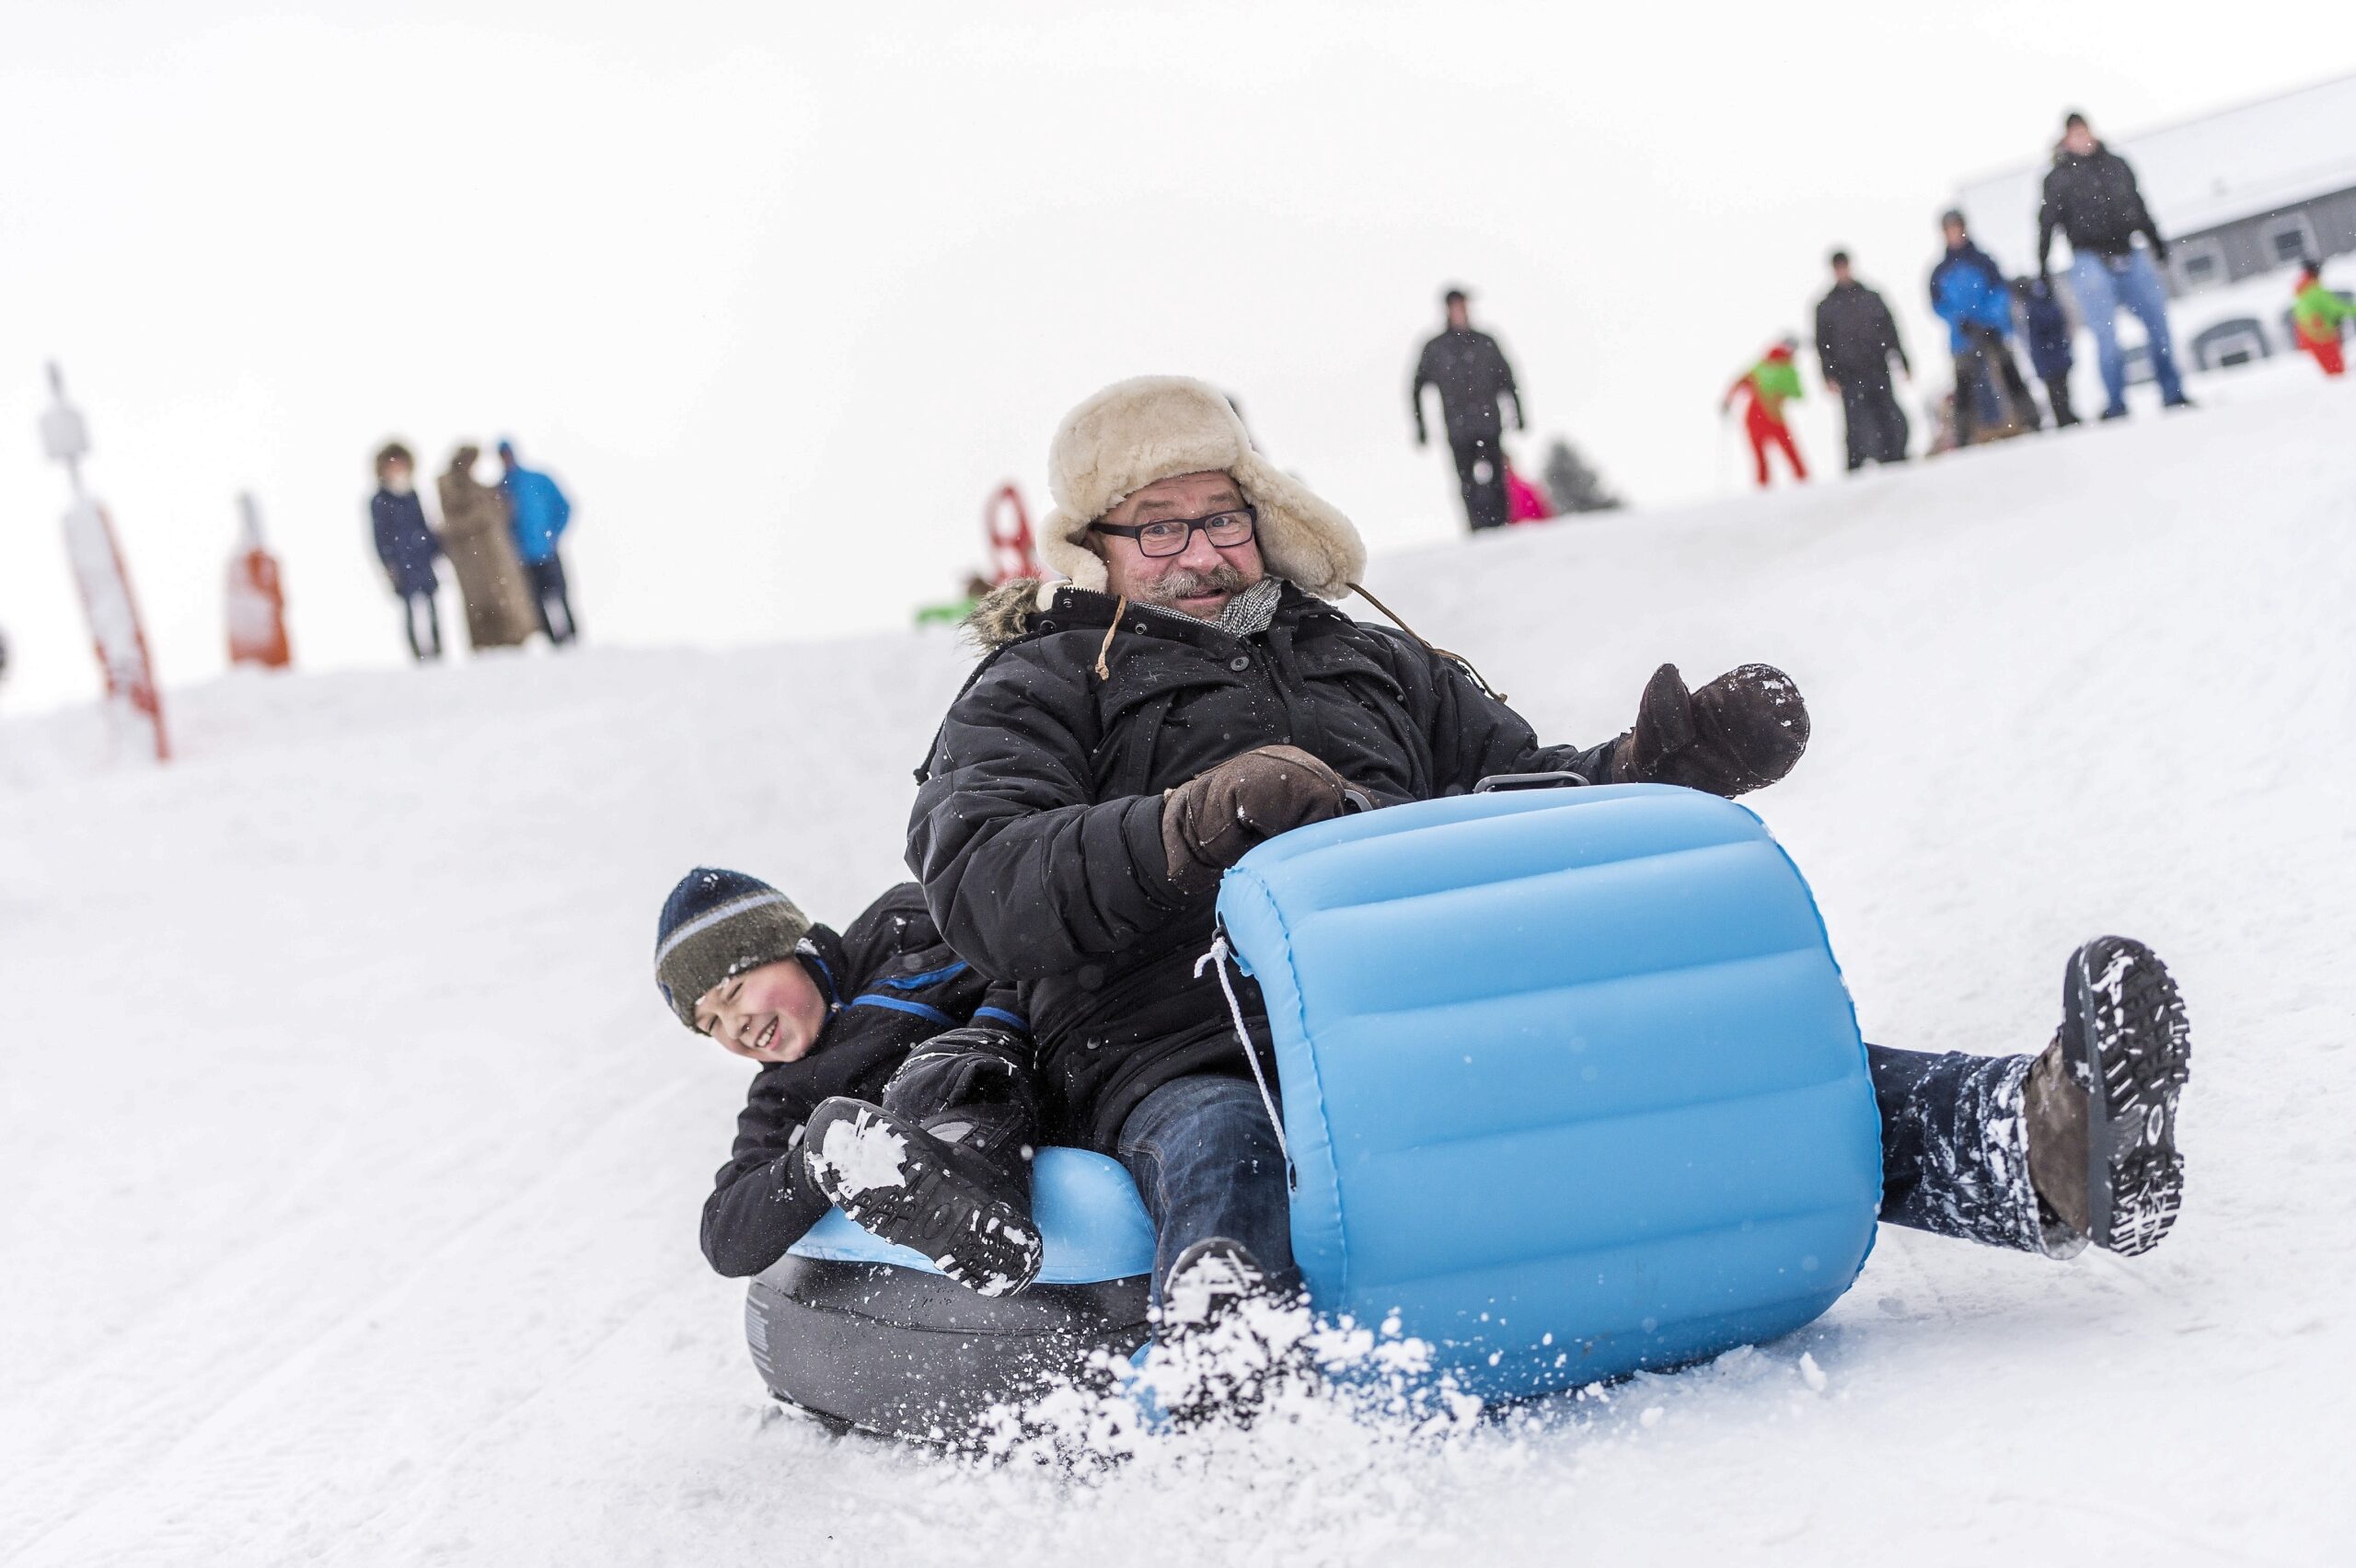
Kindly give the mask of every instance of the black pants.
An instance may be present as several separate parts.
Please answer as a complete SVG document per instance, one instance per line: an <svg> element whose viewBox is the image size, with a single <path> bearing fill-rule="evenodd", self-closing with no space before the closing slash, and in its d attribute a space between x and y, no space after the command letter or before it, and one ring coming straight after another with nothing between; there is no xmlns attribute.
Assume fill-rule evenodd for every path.
<svg viewBox="0 0 2356 1568"><path fill-rule="evenodd" d="M404 628L413 657L420 662L439 658L443 652L438 616L437 594L431 590L402 594Z"/></svg>
<svg viewBox="0 0 2356 1568"><path fill-rule="evenodd" d="M1868 1066L1880 1113L1883 1170L1881 1220L1948 1237L2060 1256L2074 1252L2085 1245L2036 1195L2027 1169L2023 1090L2034 1056L1980 1056L1956 1053L1934 1055L1867 1045Z"/></svg>
<svg viewBox="0 0 2356 1568"><path fill-rule="evenodd" d="M1449 443L1460 478L1461 491L1470 528L1476 531L1505 526L1508 517L1503 458L1498 436L1492 434L1451 434Z"/></svg>
<svg viewBox="0 0 2356 1568"><path fill-rule="evenodd" d="M2074 413L2071 401L2068 372L2064 371L2057 375L2042 378L2046 388L2056 428L2067 427L2080 422L2079 417Z"/></svg>
<svg viewBox="0 0 2356 1568"><path fill-rule="evenodd" d="M546 560L525 564L524 569L534 594L535 605L542 629L553 644L563 645L577 637L577 625L570 603L564 569L560 557L553 553Z"/></svg>
<svg viewBox="0 0 2356 1568"><path fill-rule="evenodd" d="M1975 335L1970 348L1956 357L1956 427L1958 445L1969 445L1976 439L1983 396L1996 407L1999 426L2013 422L2030 432L2042 428L2040 412L2004 340L1992 332Z"/></svg>
<svg viewBox="0 0 2356 1568"><path fill-rule="evenodd" d="M1897 399L1887 374L1877 378L1843 375L1839 383L1844 417L1848 469L1855 471L1869 461L1887 464L1906 461L1911 425Z"/></svg>

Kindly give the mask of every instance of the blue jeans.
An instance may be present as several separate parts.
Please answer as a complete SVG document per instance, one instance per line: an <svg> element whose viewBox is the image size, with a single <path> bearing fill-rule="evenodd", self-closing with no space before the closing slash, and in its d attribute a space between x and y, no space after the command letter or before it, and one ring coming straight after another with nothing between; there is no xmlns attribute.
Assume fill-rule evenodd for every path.
<svg viewBox="0 0 2356 1568"><path fill-rule="evenodd" d="M1198 1240L1218 1236L1240 1243L1260 1262L1274 1286L1288 1291L1299 1284L1289 1241L1289 1205L1285 1161L1256 1087L1248 1079L1217 1075L1195 1075L1173 1079L1147 1094L1126 1118L1117 1136L1116 1153L1134 1179L1157 1235L1151 1297L1158 1307L1166 1275L1180 1253Z"/></svg>
<svg viewBox="0 0 2356 1568"><path fill-rule="evenodd" d="M2145 328L2154 374L2165 402L2175 405L2186 398L2172 351L2165 292L2149 253L2139 249L2121 257L2108 258L2083 252L2073 258L2070 276L2078 306L2096 340L2098 362L2109 412L2124 411L2124 361L2116 337L2117 310L2123 305Z"/></svg>

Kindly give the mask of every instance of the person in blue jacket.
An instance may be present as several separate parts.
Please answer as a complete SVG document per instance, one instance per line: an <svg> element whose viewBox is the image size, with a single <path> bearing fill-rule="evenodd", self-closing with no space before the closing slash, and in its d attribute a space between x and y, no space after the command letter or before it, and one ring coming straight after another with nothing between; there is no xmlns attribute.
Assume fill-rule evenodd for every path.
<svg viewBox="0 0 2356 1568"><path fill-rule="evenodd" d="M2014 329L2012 293L2000 268L1969 236L1963 213L1951 209L1941 217L1947 250L1930 276L1930 294L1934 311L1948 324L1956 370L1956 415L1958 445L1969 445L1981 437L1980 420L1992 415L1998 429L1988 435L2041 429L2041 417L2007 345Z"/></svg>
<svg viewBox="0 0 2356 1568"><path fill-rule="evenodd" d="M578 632L558 544L569 522L572 505L549 475L523 467L511 441L502 440L497 450L504 476L500 486L509 500L510 522L518 557L531 588L541 626L552 643L560 646L574 640Z"/></svg>
<svg viewBox="0 0 2356 1568"><path fill-rule="evenodd" d="M2013 282L2026 326L2032 371L2046 387L2056 429L2081 422L2071 403L2069 377L2073 365L2071 322L2048 277L2021 277Z"/></svg>
<svg viewBox="0 0 2356 1568"><path fill-rule="evenodd" d="M442 651L437 605L438 580L437 562L444 550L427 522L422 503L413 488L413 456L405 445L392 442L376 453L375 467L379 487L369 503L375 548L391 589L403 602L405 629L413 656L420 662L441 657Z"/></svg>

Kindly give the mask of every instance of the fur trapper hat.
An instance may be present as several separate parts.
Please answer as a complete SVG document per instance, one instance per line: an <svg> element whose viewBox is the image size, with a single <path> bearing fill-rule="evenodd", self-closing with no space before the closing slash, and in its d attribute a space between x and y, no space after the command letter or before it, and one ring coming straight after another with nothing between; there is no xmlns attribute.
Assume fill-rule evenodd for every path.
<svg viewBox="0 0 2356 1568"><path fill-rule="evenodd" d="M1090 398L1066 416L1057 431L1050 452L1050 490L1055 505L1042 525L1040 547L1045 561L1081 589L1103 591L1107 582L1103 562L1083 542L1088 526L1129 495L1158 480L1195 472L1223 471L1230 476L1258 513L1257 537L1265 569L1317 597L1338 600L1365 571L1365 546L1349 519L1259 456L1239 415L1221 393L1198 380L1175 376L1145 376L1116 383Z"/></svg>

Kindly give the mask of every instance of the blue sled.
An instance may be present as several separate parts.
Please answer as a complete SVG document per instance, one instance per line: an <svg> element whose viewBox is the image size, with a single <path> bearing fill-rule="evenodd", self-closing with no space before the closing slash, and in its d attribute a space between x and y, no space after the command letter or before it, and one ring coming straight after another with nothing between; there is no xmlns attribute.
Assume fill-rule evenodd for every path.
<svg viewBox="0 0 2356 1568"><path fill-rule="evenodd" d="M1295 1181L1291 1217L1295 1254L1320 1311L1400 1328L1434 1347L1433 1374L1492 1401L1530 1398L1645 1368L1676 1366L1795 1331L1823 1312L1853 1282L1872 1245L1879 1194L1878 1119L1854 1012L1807 882L1752 813L1690 790L1636 785L1455 796L1319 824L1259 846L1225 878L1218 910L1242 966L1259 982L1271 1022ZM1035 1163L1033 1194L1047 1258L1040 1283L1020 1297L988 1302L942 1279L930 1262L830 1214L751 1288L746 1315L756 1359L772 1392L836 1424L952 1442L981 1413L1103 1354L1123 1357L1144 1340L1152 1231L1126 1171L1103 1155L1051 1147Z"/></svg>

